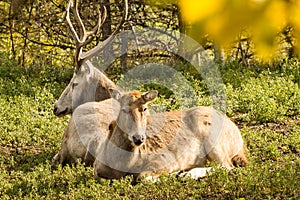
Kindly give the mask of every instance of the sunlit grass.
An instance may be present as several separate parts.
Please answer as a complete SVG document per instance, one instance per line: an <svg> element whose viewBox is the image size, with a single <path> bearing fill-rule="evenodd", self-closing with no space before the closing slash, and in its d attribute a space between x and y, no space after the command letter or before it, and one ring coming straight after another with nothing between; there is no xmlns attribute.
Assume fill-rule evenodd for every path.
<svg viewBox="0 0 300 200"><path fill-rule="evenodd" d="M254 72L242 73L242 67L228 67L222 71L224 81L228 87L228 110L231 116L240 127L248 150L247 153L250 163L247 167L228 171L218 167L215 163L209 163L214 167L214 171L208 176L198 181L180 177L163 175L158 182L154 183L143 181L134 185L130 176L120 180L112 181L104 180L100 181L93 178L93 168L80 165L63 167L52 165L51 159L59 149L64 128L68 122L68 118L59 119L52 114L53 103L65 86L71 74L65 73L59 70L54 73L46 73L41 77L40 73L34 74L27 74L19 68L5 65L1 69L0 82L1 86L0 91L0 193L1 199L200 199L289 199L299 199L300 165L300 129L299 108L296 100L289 96L299 94L299 89L297 81L289 69L284 73L260 69L264 72L258 73ZM189 81L195 80L194 88L205 98L205 88L201 88L202 81L189 74ZM177 109L177 105L166 99L167 95L162 95L157 104L167 103L170 110ZM274 102L274 106L269 106L268 98L280 98ZM288 109L283 113L281 108ZM18 79L18 75L24 77ZM244 76L241 80L240 74ZM295 112L286 112L291 110ZM160 92L164 92L163 88Z"/></svg>

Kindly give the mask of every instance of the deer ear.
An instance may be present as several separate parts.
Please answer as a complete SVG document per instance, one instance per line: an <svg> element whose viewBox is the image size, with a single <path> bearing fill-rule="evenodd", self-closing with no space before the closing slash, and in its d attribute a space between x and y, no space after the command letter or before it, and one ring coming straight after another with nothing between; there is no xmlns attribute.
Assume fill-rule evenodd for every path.
<svg viewBox="0 0 300 200"><path fill-rule="evenodd" d="M109 88L109 92L111 97L117 100L119 100L121 96L121 95L120 91L114 88Z"/></svg>
<svg viewBox="0 0 300 200"><path fill-rule="evenodd" d="M146 103L153 100L157 97L158 93L158 91L156 90L153 90L149 91L145 93L142 94L142 97L145 102Z"/></svg>

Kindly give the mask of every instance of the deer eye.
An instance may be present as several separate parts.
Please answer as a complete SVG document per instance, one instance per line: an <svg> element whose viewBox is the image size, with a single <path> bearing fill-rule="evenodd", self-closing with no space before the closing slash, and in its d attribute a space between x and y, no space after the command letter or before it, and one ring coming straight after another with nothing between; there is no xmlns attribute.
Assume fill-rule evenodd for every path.
<svg viewBox="0 0 300 200"><path fill-rule="evenodd" d="M147 109L147 107L139 107L138 111L139 109L139 112L145 112Z"/></svg>
<svg viewBox="0 0 300 200"><path fill-rule="evenodd" d="M72 85L72 89L77 86L78 86L79 83L73 83Z"/></svg>

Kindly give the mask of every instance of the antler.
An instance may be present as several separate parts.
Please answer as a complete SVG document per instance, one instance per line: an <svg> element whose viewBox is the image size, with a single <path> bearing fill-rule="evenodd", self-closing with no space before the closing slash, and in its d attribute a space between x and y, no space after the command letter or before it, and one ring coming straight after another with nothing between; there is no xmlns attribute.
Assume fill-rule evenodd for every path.
<svg viewBox="0 0 300 200"><path fill-rule="evenodd" d="M98 52L105 48L106 45L111 42L115 35L117 31L119 31L125 21L127 20L128 16L128 0L124 0L124 8L125 10L123 14L121 22L118 25L112 34L105 40L99 45L86 52L82 52L82 48L92 42L92 41L96 35L100 30L101 27L105 21L105 20L107 16L107 11L105 6L103 6L104 10L104 12L103 16L99 9L98 10L98 21L97 23L91 31L86 31L86 29L79 14L78 9L78 4L77 0L75 0L75 7L73 6L73 2L74 1L70 0L68 4L67 9L66 19L72 34L73 38L75 41L76 47L74 57L75 73L79 70L84 60L89 58L96 54ZM76 23L80 24L79 25L80 35L78 36L72 23L70 19L70 11L71 5L73 9L72 11L74 15Z"/></svg>

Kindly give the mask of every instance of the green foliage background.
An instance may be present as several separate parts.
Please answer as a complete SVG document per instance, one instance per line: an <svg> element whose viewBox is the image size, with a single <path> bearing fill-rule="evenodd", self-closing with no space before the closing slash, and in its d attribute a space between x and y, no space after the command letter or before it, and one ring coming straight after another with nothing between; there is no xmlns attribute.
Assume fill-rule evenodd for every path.
<svg viewBox="0 0 300 200"><path fill-rule="evenodd" d="M295 60L285 61L276 67L272 66L262 66L247 68L235 63L227 63L219 68L226 86L227 100L227 113L239 126L246 143L250 164L244 168L239 168L229 171L220 168L214 163L209 163L216 168L212 174L198 181L174 176L161 176L160 181L156 183L143 181L135 185L131 183L131 177L111 182L105 180L99 181L93 178L93 168L80 165L63 167L52 165L51 159L59 149L64 129L68 121L68 117L58 118L52 114L53 104L69 81L72 75L72 69L46 66L37 66L25 68L21 68L13 61L1 56L0 69L0 199L196 199L200 198L207 199L298 199L300 195L299 189L300 177L300 136L299 101L300 97L299 80L299 62ZM140 89L156 88L160 90L160 96L153 106L162 104L170 110L189 106L189 102L183 106L181 101L174 101L173 93L158 86L149 84ZM210 100L202 80L192 73L182 73L186 79L193 81L193 86L199 97L198 104L210 105Z"/></svg>
<svg viewBox="0 0 300 200"><path fill-rule="evenodd" d="M62 167L53 165L50 160L60 148L63 132L68 122L68 117L58 118L52 113L53 105L71 78L73 71L71 67L74 46L64 19L67 0L37 1L16 0L14 1L0 1L0 152L0 199L199 199L299 199L300 167L300 120L299 116L300 108L300 63L296 58L295 40L293 27L287 27L284 31L279 33L284 51L280 51L274 62L270 64L261 63L253 58L253 46L247 34L241 34L231 49L226 52L229 60L223 60L219 67L226 91L226 113L240 128L246 143L250 163L247 167L235 169L229 172L211 163L216 168L211 175L198 181L174 176L162 176L158 183L143 182L133 186L131 176L118 181L98 181L93 178L93 169L81 165ZM162 63L163 59L175 59L169 53L158 50L148 50L138 53L130 52L123 63L119 59L107 72L114 81L124 82L122 73L135 66L134 62L158 63L172 66L182 74L173 76L165 82L173 85L174 91L160 85L151 83L140 86L141 90L155 89L159 90L159 98L152 104L152 108L157 111L181 109L195 105L212 105L212 100L205 82L188 64L177 58L170 63ZM159 29L170 33L187 32L189 27L181 19L178 7L171 0L165 5L150 5L145 1L130 1L131 24L135 27ZM96 14L95 0L81 1L80 11L88 29L93 26ZM113 30L121 15L121 11L118 7L118 0L111 4L111 13L112 21L109 25ZM208 38L200 36L196 30L198 38L206 50L216 51L214 42ZM189 99L189 94L184 91L186 85L180 84L183 76L188 81L196 94L196 99ZM106 36L99 34L91 46L98 44ZM184 50L184 45L177 50ZM159 39L149 37L145 39ZM129 25L126 29L131 30Z"/></svg>

